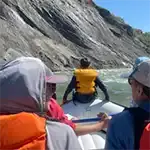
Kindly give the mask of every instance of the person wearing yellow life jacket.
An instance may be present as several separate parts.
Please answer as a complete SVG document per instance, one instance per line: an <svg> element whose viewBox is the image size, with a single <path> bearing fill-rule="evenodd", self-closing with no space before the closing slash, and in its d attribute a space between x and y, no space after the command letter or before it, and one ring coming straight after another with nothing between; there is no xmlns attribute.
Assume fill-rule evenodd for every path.
<svg viewBox="0 0 150 150"><path fill-rule="evenodd" d="M105 100L108 101L109 101L109 96L106 88L102 81L100 80L98 76L98 72L90 67L90 61L86 58L82 58L80 61L80 68L76 69L75 68L74 75L65 92L63 98L63 103L67 102L67 97L70 92L74 89L75 89L75 93L73 95L73 100L75 100L82 103L86 103L90 102L96 98L97 94L96 87L99 86L99 87L103 92L105 96Z"/></svg>
<svg viewBox="0 0 150 150"><path fill-rule="evenodd" d="M47 82L46 77L50 78L49 82L56 83L59 81L59 76L52 74L42 61L37 58L29 57L21 57L7 63L0 67L0 149L3 150L13 149L22 150L71 150L75 149L77 150L81 150L80 145L74 132L69 126L65 124L46 116L47 110L49 97L53 95L52 89L51 92L47 92ZM47 93L52 94L47 96Z"/></svg>

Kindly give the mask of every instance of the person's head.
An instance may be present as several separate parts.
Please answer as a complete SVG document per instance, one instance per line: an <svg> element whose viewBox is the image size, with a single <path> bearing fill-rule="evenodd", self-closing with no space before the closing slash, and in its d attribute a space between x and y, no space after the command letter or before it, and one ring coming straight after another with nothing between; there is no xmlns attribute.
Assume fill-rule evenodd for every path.
<svg viewBox="0 0 150 150"><path fill-rule="evenodd" d="M150 60L145 60L147 61L143 61L143 62L138 64L134 69L130 76L129 75L128 81L131 86L132 90L132 96L134 101L149 100L150 100Z"/></svg>
<svg viewBox="0 0 150 150"><path fill-rule="evenodd" d="M150 58L146 56L140 56L142 57L138 57L136 58L133 66L133 70L141 63L144 61L150 60Z"/></svg>
<svg viewBox="0 0 150 150"><path fill-rule="evenodd" d="M55 87L53 90L53 86L57 83L65 82L66 79L67 81L67 77L65 76L54 75L53 73L40 59L32 57L21 57L4 65L0 70L0 113L6 113L10 114L22 112L22 111L29 112L41 113L45 110L44 105L54 93L55 91Z"/></svg>
<svg viewBox="0 0 150 150"><path fill-rule="evenodd" d="M132 69L132 70L127 73L124 73L119 76L122 78L128 78L133 70L141 63L144 61L150 60L150 57L144 56L139 56L141 57L137 57L134 62Z"/></svg>
<svg viewBox="0 0 150 150"><path fill-rule="evenodd" d="M46 83L46 101L48 101L51 97L55 98L53 96L57 97L55 96L56 92L56 83Z"/></svg>
<svg viewBox="0 0 150 150"><path fill-rule="evenodd" d="M82 58L80 61L80 67L83 68L88 68L89 67L91 62L87 59L89 58Z"/></svg>

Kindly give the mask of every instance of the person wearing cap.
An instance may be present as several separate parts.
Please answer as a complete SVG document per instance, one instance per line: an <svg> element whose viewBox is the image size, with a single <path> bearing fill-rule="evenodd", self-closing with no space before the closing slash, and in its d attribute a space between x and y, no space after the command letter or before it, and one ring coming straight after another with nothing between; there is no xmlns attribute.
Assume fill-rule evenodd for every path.
<svg viewBox="0 0 150 150"><path fill-rule="evenodd" d="M128 78L131 73L138 65L144 61L150 60L150 57L144 56L140 56L142 57L137 57L135 60L132 70L132 71L129 72L121 75L121 77L126 78ZM131 100L130 98L130 107L136 107L137 105L132 98Z"/></svg>
<svg viewBox="0 0 150 150"><path fill-rule="evenodd" d="M53 118L48 117L46 114L48 107L47 103L49 99L53 93L51 92L47 93L46 80L45 80L47 76L51 75L51 78L49 81L53 78L53 82L56 77L58 82L62 78L54 76L48 70L44 63L40 60L36 58L28 57L21 57L7 63L0 68L0 149L13 149L44 150L71 150L75 149L77 150L81 150L81 148L77 138L74 132L68 125L61 123Z"/></svg>
<svg viewBox="0 0 150 150"><path fill-rule="evenodd" d="M133 66L132 71L128 72L129 73L124 73L119 76L122 78L128 78L129 76L136 66L142 62L150 59L150 57L145 56L141 56L136 58Z"/></svg>
<svg viewBox="0 0 150 150"><path fill-rule="evenodd" d="M109 96L107 90L107 89L103 83L99 78L98 76L98 72L94 69L90 67L90 61L86 58L82 58L80 61L80 68L76 69L75 68L74 75L65 92L63 98L63 103L66 103L67 101L68 94L74 89L75 89L75 93L73 95L73 101L77 101L81 103L88 103L95 99L97 95L96 87L99 86L99 87L103 92L105 96L105 100L108 101L109 101Z"/></svg>
<svg viewBox="0 0 150 150"><path fill-rule="evenodd" d="M150 149L149 141L150 135L150 122L149 124L150 116L150 60L148 59L144 61L143 61L136 66L128 78L128 82L131 87L133 100L137 105L137 107L129 108L126 109L112 118L109 124L107 132L105 149L108 150L116 150L125 149L123 150L139 149L143 150Z"/></svg>

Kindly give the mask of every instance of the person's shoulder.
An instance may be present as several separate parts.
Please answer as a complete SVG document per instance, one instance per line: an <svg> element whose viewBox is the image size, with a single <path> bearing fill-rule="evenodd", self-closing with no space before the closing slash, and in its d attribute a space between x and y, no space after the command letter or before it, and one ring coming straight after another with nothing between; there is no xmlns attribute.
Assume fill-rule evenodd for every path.
<svg viewBox="0 0 150 150"><path fill-rule="evenodd" d="M118 115L113 116L109 124L107 131L106 150L107 149L133 149L134 135L134 131L132 119L131 117L132 117L128 110L124 110L123 112L116 114Z"/></svg>
<svg viewBox="0 0 150 150"><path fill-rule="evenodd" d="M112 117L112 118L109 124L108 128L108 132L109 136L114 136L118 138L119 138L129 137L132 135L133 135L133 120L131 114L130 115L129 111L126 111L126 110L122 112ZM122 136L124 135L124 137L123 137ZM114 134L115 132L115 136Z"/></svg>
<svg viewBox="0 0 150 150"><path fill-rule="evenodd" d="M72 133L73 131L71 127L63 123L55 121L47 120L46 123L47 128L53 130L58 131L56 132L62 131L60 132L65 134L68 133Z"/></svg>
<svg viewBox="0 0 150 150"><path fill-rule="evenodd" d="M119 120L117 119L123 118L127 119L131 117L131 115L129 111L127 110L129 109L127 109L123 110L123 111L119 113L114 116L114 119Z"/></svg>
<svg viewBox="0 0 150 150"><path fill-rule="evenodd" d="M71 127L63 123L47 120L46 123L47 138L48 137L53 137L51 138L53 143L54 149L58 150L63 149L69 150L70 149L80 149L80 146L78 142L77 137Z"/></svg>
<svg viewBox="0 0 150 150"><path fill-rule="evenodd" d="M50 127L55 126L55 128L60 128L61 127L66 129L67 127L67 125L58 121L46 120L46 125L48 126L52 126Z"/></svg>
<svg viewBox="0 0 150 150"><path fill-rule="evenodd" d="M53 98L50 98L48 102L48 105L51 106L56 105L60 105L56 102L58 101Z"/></svg>
<svg viewBox="0 0 150 150"><path fill-rule="evenodd" d="M125 110L117 114L112 117L111 122L113 124L119 124L117 123L122 124L123 124L127 122L128 124L132 119L131 113L127 110Z"/></svg>

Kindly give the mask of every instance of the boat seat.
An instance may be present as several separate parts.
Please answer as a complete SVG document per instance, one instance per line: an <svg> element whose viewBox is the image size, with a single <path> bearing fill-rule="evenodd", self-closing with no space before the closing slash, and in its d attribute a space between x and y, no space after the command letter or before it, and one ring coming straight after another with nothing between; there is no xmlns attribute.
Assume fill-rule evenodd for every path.
<svg viewBox="0 0 150 150"><path fill-rule="evenodd" d="M78 140L81 146L82 150L97 150L104 149L105 143L105 141L103 137L98 135L96 134L98 133L92 133L94 134L89 134L81 136L78 137Z"/></svg>

